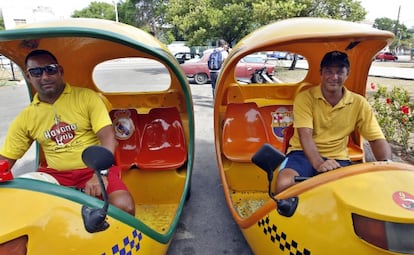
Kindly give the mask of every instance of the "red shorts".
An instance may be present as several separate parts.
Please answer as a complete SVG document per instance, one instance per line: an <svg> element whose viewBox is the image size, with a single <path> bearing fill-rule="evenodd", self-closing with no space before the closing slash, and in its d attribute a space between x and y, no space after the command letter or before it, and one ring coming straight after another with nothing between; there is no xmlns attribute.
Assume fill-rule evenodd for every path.
<svg viewBox="0 0 414 255"><path fill-rule="evenodd" d="M87 181L91 179L94 173L93 169L87 168L72 170L57 170L45 167L39 167L38 170L39 172L43 172L51 175L58 181L60 185L72 187L82 189L85 187ZM121 168L117 166L112 166L109 170L107 178L108 182L107 191L108 194L118 190L127 190L126 185L122 182L121 177Z"/></svg>

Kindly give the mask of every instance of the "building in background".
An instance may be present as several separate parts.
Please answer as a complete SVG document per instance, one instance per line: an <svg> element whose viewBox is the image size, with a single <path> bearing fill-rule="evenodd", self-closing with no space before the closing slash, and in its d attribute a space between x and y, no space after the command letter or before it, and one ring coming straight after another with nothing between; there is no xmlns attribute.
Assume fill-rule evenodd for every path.
<svg viewBox="0 0 414 255"><path fill-rule="evenodd" d="M39 6L35 8L21 7L17 8L11 7L7 7L1 8L2 17L4 21L5 29L12 29L20 25L37 22L56 19L63 19L65 16L59 16L55 14L53 8L44 6Z"/></svg>

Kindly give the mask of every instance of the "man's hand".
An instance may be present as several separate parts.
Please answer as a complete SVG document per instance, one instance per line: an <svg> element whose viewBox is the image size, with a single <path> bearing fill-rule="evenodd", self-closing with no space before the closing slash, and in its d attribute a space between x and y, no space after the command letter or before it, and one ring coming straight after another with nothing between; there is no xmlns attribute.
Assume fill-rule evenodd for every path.
<svg viewBox="0 0 414 255"><path fill-rule="evenodd" d="M94 173L92 177L89 181L86 182L84 192L89 195L96 197L100 197L102 195L102 191L100 186L98 178ZM107 177L103 176L102 177L105 188L107 188L108 182Z"/></svg>
<svg viewBox="0 0 414 255"><path fill-rule="evenodd" d="M326 160L316 168L316 171L320 173L321 173L333 170L341 167L341 166L336 160L332 159L327 159L329 160Z"/></svg>

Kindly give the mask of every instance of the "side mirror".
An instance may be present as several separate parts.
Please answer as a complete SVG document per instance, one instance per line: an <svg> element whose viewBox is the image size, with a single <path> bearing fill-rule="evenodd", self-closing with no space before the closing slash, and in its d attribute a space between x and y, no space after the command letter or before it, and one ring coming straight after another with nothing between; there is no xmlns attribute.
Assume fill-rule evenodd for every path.
<svg viewBox="0 0 414 255"><path fill-rule="evenodd" d="M262 169L267 173L268 180L270 183L273 179L273 174L276 169L285 159L286 158L284 154L279 151L269 144L265 143L253 156L251 161Z"/></svg>
<svg viewBox="0 0 414 255"><path fill-rule="evenodd" d="M89 233L93 233L105 230L110 226L106 221L107 212L109 205L109 201L107 193L101 176L100 171L110 168L114 163L114 157L111 151L101 146L90 146L83 151L82 155L82 159L85 164L90 168L94 170L98 178L102 192L102 195L105 203L103 208L90 208L84 205L82 207L82 216L84 223L85 228Z"/></svg>
<svg viewBox="0 0 414 255"><path fill-rule="evenodd" d="M110 168L114 163L115 162L114 157L111 151L110 151L104 147L100 146L90 146L83 151L82 155L82 159L85 164L90 168L94 170L100 171L103 170Z"/></svg>
<svg viewBox="0 0 414 255"><path fill-rule="evenodd" d="M275 148L269 144L264 144L254 155L251 161L262 169L267 173L268 183L268 191L269 197L275 201L277 205L277 210L279 214L284 216L289 217L293 215L297 207L298 203L298 197L292 197L287 199L279 200L274 198L274 195L271 191L271 184L274 177L274 172L283 162L286 158L286 156Z"/></svg>

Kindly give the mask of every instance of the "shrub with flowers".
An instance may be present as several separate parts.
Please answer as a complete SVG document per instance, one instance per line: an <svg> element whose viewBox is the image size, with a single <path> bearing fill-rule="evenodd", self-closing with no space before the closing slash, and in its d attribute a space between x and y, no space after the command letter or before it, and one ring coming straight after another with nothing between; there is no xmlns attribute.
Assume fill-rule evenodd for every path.
<svg viewBox="0 0 414 255"><path fill-rule="evenodd" d="M408 91L399 87L394 87L390 90L386 87L378 86L378 88L370 99L370 102L376 114L377 119L388 141L397 143L401 145L406 153L409 153L412 149L410 141L411 134L414 132L414 102L410 100L410 97ZM371 84L371 89L375 89L375 84Z"/></svg>

